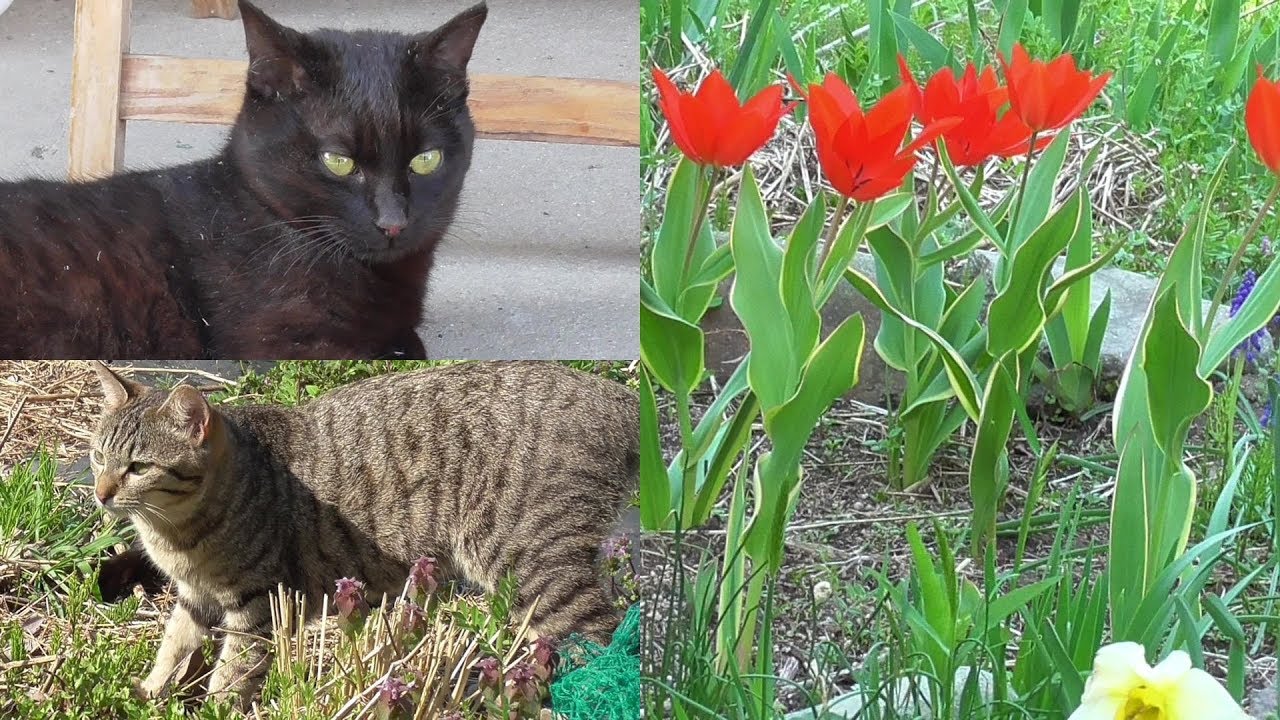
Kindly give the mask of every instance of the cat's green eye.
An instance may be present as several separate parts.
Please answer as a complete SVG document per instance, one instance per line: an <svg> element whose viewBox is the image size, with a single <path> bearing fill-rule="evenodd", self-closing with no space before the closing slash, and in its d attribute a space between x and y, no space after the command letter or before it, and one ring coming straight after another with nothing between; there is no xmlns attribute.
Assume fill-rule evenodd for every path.
<svg viewBox="0 0 1280 720"><path fill-rule="evenodd" d="M322 152L321 157L322 161L328 170L337 176L344 177L349 175L355 170L355 163L352 158L335 153L329 152Z"/></svg>
<svg viewBox="0 0 1280 720"><path fill-rule="evenodd" d="M437 170L441 163L442 159L442 152L436 148L419 154L413 158L410 163L410 170L414 173L420 175L428 175Z"/></svg>
<svg viewBox="0 0 1280 720"><path fill-rule="evenodd" d="M91 465L99 466L103 465L103 455L98 449L90 449L89 458Z"/></svg>
<svg viewBox="0 0 1280 720"><path fill-rule="evenodd" d="M135 475L141 475L151 469L152 464L138 461L134 461L129 464L126 470L128 474Z"/></svg>

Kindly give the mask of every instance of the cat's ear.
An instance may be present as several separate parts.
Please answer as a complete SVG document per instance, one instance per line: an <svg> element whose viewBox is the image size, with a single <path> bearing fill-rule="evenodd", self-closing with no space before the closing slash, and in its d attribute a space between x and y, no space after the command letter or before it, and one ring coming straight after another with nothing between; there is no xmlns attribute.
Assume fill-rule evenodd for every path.
<svg viewBox="0 0 1280 720"><path fill-rule="evenodd" d="M100 382L104 398L104 411L111 412L117 410L130 399L140 396L147 391L147 387L138 383L123 378L112 371L107 365L100 361L94 360L90 362Z"/></svg>
<svg viewBox="0 0 1280 720"><path fill-rule="evenodd" d="M162 406L160 412L166 414L175 421L193 447L203 445L208 438L213 424L214 412L200 391L189 385L183 384L174 388Z"/></svg>
<svg viewBox="0 0 1280 720"><path fill-rule="evenodd" d="M247 0L238 0L244 28L249 59L247 78L248 86L253 93L265 99L293 96L304 92L310 88L315 79L308 70L303 57L307 50L305 36L276 22Z"/></svg>
<svg viewBox="0 0 1280 720"><path fill-rule="evenodd" d="M460 72L465 71L481 28L487 17L487 5L482 2L459 14L437 29L417 36L412 41L411 54L419 70L427 71L445 69Z"/></svg>

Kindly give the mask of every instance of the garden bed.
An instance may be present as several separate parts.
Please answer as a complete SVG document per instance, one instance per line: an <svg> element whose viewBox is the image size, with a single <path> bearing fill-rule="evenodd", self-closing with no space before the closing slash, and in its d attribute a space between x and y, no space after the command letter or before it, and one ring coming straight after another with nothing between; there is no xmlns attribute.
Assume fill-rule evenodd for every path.
<svg viewBox="0 0 1280 720"><path fill-rule="evenodd" d="M920 526L932 553L938 549L932 526L945 532L952 547L963 547L971 512L966 467L971 439L962 437L942 455L927 485L912 492L893 491L887 484L884 445L889 425L885 410L847 398L832 406L805 448L803 492L786 532L786 557L774 589L774 660L780 684L779 710L793 712L833 699L852 687L868 658L902 654L902 616L886 598L880 576L896 584L910 578L913 559L905 538L908 523ZM1024 440L1015 443L1009 495L999 516L1002 526L995 545L996 573L1014 573L1019 542L1017 530L1024 516L1046 520L1025 536L1023 566L1051 556L1056 534L1063 521L1072 523L1073 549L1107 545L1106 517L1115 482L1111 476L1082 466L1104 463L1111 447L1105 415L1085 422L1059 416L1037 418L1036 430L1044 447L1056 444L1071 456L1049 466L1043 490L1031 507L1026 504L1030 482L1038 470L1038 456ZM726 496L709 524L675 541L671 534L646 534L642 544L641 583L648 635L643 649L647 675L660 675L664 633L669 623L677 548L688 583L702 563L718 564L724 555ZM1273 711L1278 669L1276 636L1262 633L1247 667L1250 708L1259 719ZM664 460L670 462L680 445L669 397L663 406ZM1219 637L1208 640L1205 653L1206 666L1219 676L1226 675L1227 644ZM1256 566L1268 561L1265 544L1241 543L1240 556ZM981 586L983 563L962 557L955 571ZM1223 566L1209 586L1221 590L1240 577L1241 569ZM1058 514L1073 496L1088 517L1063 518ZM1207 457L1198 470L1209 478L1221 470ZM1268 600L1264 589L1254 590L1252 602L1260 606ZM1194 433L1200 442L1211 439L1203 426ZM709 402L705 394L697 404L699 418ZM1033 569L1024 582L1044 576ZM1093 574L1105 572L1105 565L1093 565ZM752 443L768 443L759 432ZM1080 565L1070 567L1079 576Z"/></svg>

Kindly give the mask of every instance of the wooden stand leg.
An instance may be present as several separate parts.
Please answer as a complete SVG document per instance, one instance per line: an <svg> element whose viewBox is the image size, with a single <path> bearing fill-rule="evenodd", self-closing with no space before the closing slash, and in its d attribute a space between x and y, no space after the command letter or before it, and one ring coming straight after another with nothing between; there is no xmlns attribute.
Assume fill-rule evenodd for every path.
<svg viewBox="0 0 1280 720"><path fill-rule="evenodd" d="M192 0L192 16L196 18L207 18L216 17L224 19L235 19L238 15L238 10L236 0Z"/></svg>
<svg viewBox="0 0 1280 720"><path fill-rule="evenodd" d="M122 56L129 51L130 37L131 0L76 0L71 92L69 175L73 181L108 176L121 166L123 158L125 125L120 112Z"/></svg>

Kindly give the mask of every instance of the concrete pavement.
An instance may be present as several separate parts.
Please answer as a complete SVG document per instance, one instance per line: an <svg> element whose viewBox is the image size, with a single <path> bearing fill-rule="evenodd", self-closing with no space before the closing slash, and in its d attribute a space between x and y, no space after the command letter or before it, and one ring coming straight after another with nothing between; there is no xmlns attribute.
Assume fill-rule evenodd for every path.
<svg viewBox="0 0 1280 720"><path fill-rule="evenodd" d="M628 359L638 357L639 157L637 149L479 140L461 211L451 239L440 251L421 332L431 355L438 358ZM6 100L0 123L0 178L65 177L74 0L16 0L0 18L0 97ZM635 0L489 0L490 13L470 65L474 72L634 80L638 71L638 6ZM430 29L471 4L473 0L259 0L259 6L281 22L297 28L375 28L411 31ZM187 0L134 0L132 51L195 57L246 57L240 21L189 18ZM125 162L130 169L161 166L210 156L221 144L227 131L223 127L137 122L129 124Z"/></svg>

